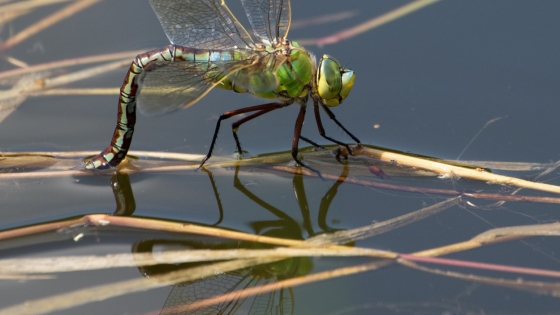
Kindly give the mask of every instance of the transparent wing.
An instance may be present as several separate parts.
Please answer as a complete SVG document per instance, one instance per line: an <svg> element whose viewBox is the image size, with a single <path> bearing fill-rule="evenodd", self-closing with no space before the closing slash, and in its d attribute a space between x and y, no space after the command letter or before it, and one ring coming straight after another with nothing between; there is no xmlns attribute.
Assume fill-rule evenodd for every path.
<svg viewBox="0 0 560 315"><path fill-rule="evenodd" d="M242 300L237 299L223 302L223 303L205 306L195 309L186 310L188 306L197 301L204 299L231 292L237 289L243 288L250 284L251 280L249 272L243 273L229 273L218 275L217 276L183 284L179 284L174 287L168 297L160 315L164 315L203 314L207 315L235 313L236 309L241 306Z"/></svg>
<svg viewBox="0 0 560 315"><path fill-rule="evenodd" d="M171 43L183 46L196 48L215 49L250 48L255 46L250 36L240 23L232 14L226 5L223 0L150 0L150 3Z"/></svg>
<svg viewBox="0 0 560 315"><path fill-rule="evenodd" d="M138 110L143 114L148 116L161 115L187 107L193 104L209 92L218 83L216 82L234 72L247 68L251 69L259 67L260 63L255 63L254 57L257 52L250 52L245 59L216 61L209 64L207 61L163 61L153 62L148 65L139 79L139 90L137 94L137 102ZM263 63L273 56L265 52L261 52Z"/></svg>
<svg viewBox="0 0 560 315"><path fill-rule="evenodd" d="M288 33L291 21L291 9L290 0L241 0L242 3L255 35L260 41L268 45L272 45L277 43L282 39L286 38Z"/></svg>
<svg viewBox="0 0 560 315"><path fill-rule="evenodd" d="M256 295L249 311L247 315L286 315L291 314L293 315L294 311L293 295L291 293L291 288L289 289L279 289L275 291L259 293ZM265 282L264 284L262 281L259 285L267 284L276 281L276 279L272 279Z"/></svg>

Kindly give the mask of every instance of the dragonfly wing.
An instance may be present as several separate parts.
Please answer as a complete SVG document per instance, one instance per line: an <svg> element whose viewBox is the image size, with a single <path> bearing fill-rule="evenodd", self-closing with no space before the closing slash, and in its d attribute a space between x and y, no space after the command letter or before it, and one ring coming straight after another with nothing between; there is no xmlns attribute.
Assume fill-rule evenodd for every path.
<svg viewBox="0 0 560 315"><path fill-rule="evenodd" d="M229 310L238 307L239 299L236 299L206 306L203 306L199 308L186 310L192 303L219 295L231 292L240 287L243 287L249 279L248 275L238 274L231 274L228 273L206 278L201 280L175 285L168 297L162 310L159 315L172 315L195 314L199 315L222 314Z"/></svg>
<svg viewBox="0 0 560 315"><path fill-rule="evenodd" d="M223 0L150 0L150 3L171 43L178 45L195 48L216 49L247 48L254 47L254 43L248 33L230 11Z"/></svg>
<svg viewBox="0 0 560 315"><path fill-rule="evenodd" d="M262 42L268 45L276 44L282 39L286 38L288 33L291 21L291 9L290 0L241 0L247 16L249 20L255 36Z"/></svg>
<svg viewBox="0 0 560 315"><path fill-rule="evenodd" d="M137 95L137 105L140 112L145 115L149 116L160 115L175 111L192 105L209 92L212 88L218 84L220 79L234 72L250 67L255 66L254 62L249 53L247 59L241 59L228 61L224 60L212 62L210 68L207 61L194 61L190 60L182 61L159 61L150 63L145 69L139 80L139 91Z"/></svg>
<svg viewBox="0 0 560 315"><path fill-rule="evenodd" d="M294 309L293 296L290 292L291 288L285 289L280 287L278 290L267 292L260 292L256 295L249 311L247 315L286 315L294 313ZM276 281L276 279L272 280L270 279L265 283L261 283L258 285L265 285Z"/></svg>

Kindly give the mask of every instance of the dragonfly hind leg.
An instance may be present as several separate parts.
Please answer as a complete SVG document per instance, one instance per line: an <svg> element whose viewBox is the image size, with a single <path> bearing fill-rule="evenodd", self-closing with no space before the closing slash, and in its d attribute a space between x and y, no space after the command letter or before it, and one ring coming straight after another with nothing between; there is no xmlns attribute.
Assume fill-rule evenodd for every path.
<svg viewBox="0 0 560 315"><path fill-rule="evenodd" d="M294 102L287 102L281 103L275 102L277 103L269 103L260 105L252 106L226 112L221 115L220 116L217 122L211 144L208 152L204 159L201 162L200 167L202 167L207 160L211 157L218 135L221 123L224 120L240 114L252 112L256 112L246 117L234 122L232 125L232 130L236 145L241 155L242 151L239 139L237 135L237 131L240 126L244 123L276 109L282 108L290 105Z"/></svg>
<svg viewBox="0 0 560 315"><path fill-rule="evenodd" d="M352 151L348 144L337 140L326 135L325 130L324 130L320 116L319 107L318 108L319 103L316 101L314 101L314 112L317 125L319 133L322 137L332 142L343 146L347 149L350 154L352 154ZM332 120L349 136L359 145L361 144L361 141L346 129L336 118L334 114L327 106L321 103L320 104L327 114L331 120Z"/></svg>
<svg viewBox="0 0 560 315"><path fill-rule="evenodd" d="M238 152L241 156L243 153L237 133L238 130L241 125L251 120L269 112L278 108L280 107L274 107L276 108L271 108L263 109L251 115L244 118L238 120L233 123L232 124L232 132L238 151Z"/></svg>

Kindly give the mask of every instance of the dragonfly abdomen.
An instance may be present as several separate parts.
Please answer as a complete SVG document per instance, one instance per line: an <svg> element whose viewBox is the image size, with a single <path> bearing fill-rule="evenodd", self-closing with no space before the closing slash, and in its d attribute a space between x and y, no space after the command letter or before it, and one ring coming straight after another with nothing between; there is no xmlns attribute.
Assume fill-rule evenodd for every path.
<svg viewBox="0 0 560 315"><path fill-rule="evenodd" d="M112 137L111 144L104 149L101 153L95 156L86 163L85 169L108 169L116 166L125 158L130 146L136 120L136 99L139 88L139 83L146 71L151 65L155 65L159 62L170 62L174 61L178 52L180 52L181 58L188 53L196 53L197 49L181 49L177 50L175 45L170 45L163 48L157 49L140 54L135 57L128 70L122 85L120 89L120 93L118 105L117 124Z"/></svg>

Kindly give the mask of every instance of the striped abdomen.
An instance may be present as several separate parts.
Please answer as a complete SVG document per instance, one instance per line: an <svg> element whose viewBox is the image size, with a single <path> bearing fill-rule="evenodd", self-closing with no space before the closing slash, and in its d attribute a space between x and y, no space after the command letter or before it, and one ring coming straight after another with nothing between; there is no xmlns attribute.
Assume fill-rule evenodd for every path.
<svg viewBox="0 0 560 315"><path fill-rule="evenodd" d="M189 72L201 73L202 87L185 96L183 101L176 110L185 105L196 101L215 85L220 78L220 73L227 71L227 65L235 66L236 64L249 62L242 51L228 51L226 55L222 52L212 50L192 48L170 45L163 48L154 50L138 55L132 62L121 87L118 105L117 124L110 144L99 154L90 159L85 165L85 169L105 169L117 166L125 157L130 147L136 119L136 101L143 76L152 69L164 67L169 64L181 62L190 71L185 71L185 76L189 76Z"/></svg>

